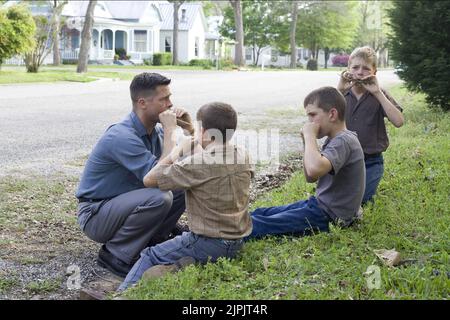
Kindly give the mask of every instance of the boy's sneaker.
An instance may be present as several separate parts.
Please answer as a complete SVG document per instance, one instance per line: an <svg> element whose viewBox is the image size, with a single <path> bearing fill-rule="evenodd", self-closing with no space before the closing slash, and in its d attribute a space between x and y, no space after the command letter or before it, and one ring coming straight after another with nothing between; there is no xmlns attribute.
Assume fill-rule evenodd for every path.
<svg viewBox="0 0 450 320"><path fill-rule="evenodd" d="M184 232L189 232L190 230L187 224L182 224L177 222L175 226L172 230L169 236L169 240L170 239L182 234Z"/></svg>
<svg viewBox="0 0 450 320"><path fill-rule="evenodd" d="M106 249L105 245L102 245L99 252L97 260L97 264L102 267L107 269L116 275L120 277L125 278L128 273L131 269L132 265L124 262L116 257Z"/></svg>
<svg viewBox="0 0 450 320"><path fill-rule="evenodd" d="M195 264L196 260L189 256L185 256L187 257L183 257L173 264L165 265L157 265L153 266L145 271L142 277L144 279L149 279L158 278L163 276L168 273L174 273L183 269L189 265L194 264Z"/></svg>

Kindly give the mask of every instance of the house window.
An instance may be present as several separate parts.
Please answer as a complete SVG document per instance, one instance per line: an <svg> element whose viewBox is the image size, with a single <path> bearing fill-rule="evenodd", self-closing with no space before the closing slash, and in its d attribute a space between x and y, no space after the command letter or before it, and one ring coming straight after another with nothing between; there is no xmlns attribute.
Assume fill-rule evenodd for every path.
<svg viewBox="0 0 450 320"><path fill-rule="evenodd" d="M195 39L195 49L194 47L195 52L194 53L195 57L198 57L199 55L199 39L197 36Z"/></svg>
<svg viewBox="0 0 450 320"><path fill-rule="evenodd" d="M147 50L147 31L139 30L135 30L134 33L134 48L136 52L146 52Z"/></svg>
<svg viewBox="0 0 450 320"><path fill-rule="evenodd" d="M171 47L171 37L165 37L165 52L172 52Z"/></svg>
<svg viewBox="0 0 450 320"><path fill-rule="evenodd" d="M271 49L271 61L273 62L277 62L278 60L279 53L278 50L274 49Z"/></svg>
<svg viewBox="0 0 450 320"><path fill-rule="evenodd" d="M186 9L182 9L181 11L182 13L181 18L181 22L187 22L186 11Z"/></svg>
<svg viewBox="0 0 450 320"><path fill-rule="evenodd" d="M245 59L248 60L252 60L252 48L246 48L245 55Z"/></svg>

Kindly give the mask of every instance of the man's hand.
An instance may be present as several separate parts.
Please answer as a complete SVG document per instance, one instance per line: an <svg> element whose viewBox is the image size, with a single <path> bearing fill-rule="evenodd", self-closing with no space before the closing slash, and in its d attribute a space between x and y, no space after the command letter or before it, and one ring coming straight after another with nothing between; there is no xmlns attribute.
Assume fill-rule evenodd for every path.
<svg viewBox="0 0 450 320"><path fill-rule="evenodd" d="M166 130L174 130L176 127L176 113L171 110L167 110L159 114L159 119L165 131Z"/></svg>
<svg viewBox="0 0 450 320"><path fill-rule="evenodd" d="M317 137L319 133L320 127L318 124L310 122L306 122L301 130L302 139L305 140L305 138L310 137L312 137L317 138Z"/></svg>

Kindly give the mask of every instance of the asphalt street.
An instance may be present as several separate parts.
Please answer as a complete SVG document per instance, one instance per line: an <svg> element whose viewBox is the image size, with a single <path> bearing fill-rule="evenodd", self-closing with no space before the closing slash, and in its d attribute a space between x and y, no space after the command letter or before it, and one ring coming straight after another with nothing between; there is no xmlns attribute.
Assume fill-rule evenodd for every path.
<svg viewBox="0 0 450 320"><path fill-rule="evenodd" d="M78 174L87 156L98 139L108 126L123 119L131 110L131 104L129 96L129 81L116 81L109 79L88 83L65 82L46 84L28 84L0 85L0 175L32 171L44 175L60 172ZM171 87L173 105L186 108L193 115L202 104L214 101L222 101L232 104L239 113L239 120L252 124L252 118L266 118L265 124L267 128L281 126L267 111L301 108L304 97L313 89L323 86L336 86L339 78L339 71L322 72L294 71L237 72L197 71L165 71L161 73L172 79ZM383 70L378 72L379 82L384 86L401 82L392 70ZM281 143L283 153L294 150L298 144L296 140L287 138L285 143ZM299 119L292 119L292 123L298 123Z"/></svg>

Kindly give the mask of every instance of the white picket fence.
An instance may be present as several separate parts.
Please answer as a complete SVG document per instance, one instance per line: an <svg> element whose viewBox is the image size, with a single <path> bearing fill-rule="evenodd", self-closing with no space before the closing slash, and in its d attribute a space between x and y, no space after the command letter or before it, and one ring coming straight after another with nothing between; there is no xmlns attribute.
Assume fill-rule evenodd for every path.
<svg viewBox="0 0 450 320"><path fill-rule="evenodd" d="M3 65L17 65L21 66L26 64L25 63L23 57L19 55L6 59L3 63ZM78 58L79 52L80 51L77 50L73 51L61 51L61 59L64 60L77 60ZM43 64L45 65L54 63L53 62L53 57L52 53L49 53L44 60Z"/></svg>

